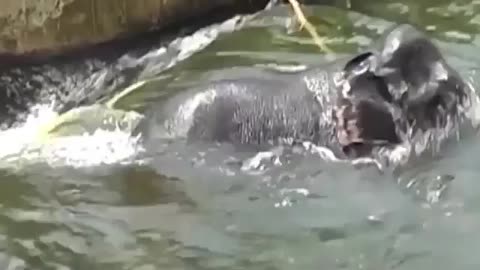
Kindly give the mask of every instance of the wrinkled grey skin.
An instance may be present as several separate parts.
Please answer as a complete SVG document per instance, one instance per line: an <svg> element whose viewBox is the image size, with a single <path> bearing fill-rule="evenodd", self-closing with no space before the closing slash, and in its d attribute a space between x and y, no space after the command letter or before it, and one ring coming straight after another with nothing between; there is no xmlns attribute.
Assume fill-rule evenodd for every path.
<svg viewBox="0 0 480 270"><path fill-rule="evenodd" d="M218 81L183 93L161 106L155 105L146 115L144 122L139 124L137 131L141 132L145 143L159 138L184 137L191 141L199 140L261 145L277 143L278 139L289 138L305 141L320 142L340 152L339 145L335 143L335 134L332 116L338 94L334 81L335 72L341 71L342 62L332 65L314 68L296 74L277 74L273 72L264 72L266 76Z"/></svg>
<svg viewBox="0 0 480 270"><path fill-rule="evenodd" d="M265 74L264 78L245 78L237 80L221 81L198 87L179 95L165 104L155 106L147 113L147 117L138 127L137 132L142 134L145 144L154 143L157 138L184 137L191 141L199 140L261 145L276 143L279 139L288 138L300 141L309 141L329 148L340 157L374 156L382 152L390 156L392 152L382 151L402 145L407 148L400 160L405 160L411 154L419 155L428 150L438 150L440 145L452 137L457 138L465 125L474 130L478 127L478 98L472 89L453 68L449 66L435 45L420 32L408 25L400 25L388 32L370 51L341 61L294 74Z"/></svg>

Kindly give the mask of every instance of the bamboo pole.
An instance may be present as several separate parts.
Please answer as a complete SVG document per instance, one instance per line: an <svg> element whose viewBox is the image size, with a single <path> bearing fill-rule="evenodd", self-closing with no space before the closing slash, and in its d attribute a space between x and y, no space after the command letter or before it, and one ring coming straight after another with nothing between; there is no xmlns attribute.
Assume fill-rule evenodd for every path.
<svg viewBox="0 0 480 270"><path fill-rule="evenodd" d="M296 0L288 0L294 12L296 17L300 23L300 30L303 29L307 30L307 31L311 36L316 45L322 50L327 53L332 53L332 50L324 43L326 43L325 39L320 37L317 32L315 28L308 20L304 14L302 10L298 1Z"/></svg>

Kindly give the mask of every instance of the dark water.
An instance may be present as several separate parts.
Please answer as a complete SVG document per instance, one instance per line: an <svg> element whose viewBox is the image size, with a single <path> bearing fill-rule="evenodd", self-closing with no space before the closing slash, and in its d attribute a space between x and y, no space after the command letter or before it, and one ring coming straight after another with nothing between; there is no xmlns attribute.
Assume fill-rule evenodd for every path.
<svg viewBox="0 0 480 270"><path fill-rule="evenodd" d="M477 158L480 146L476 139L461 142L443 152L436 160L417 164L407 173L398 178L369 169L357 170L347 165L326 163L316 155L298 151L278 156L273 151L271 159L257 166L252 158L256 153L226 145L187 145L181 140L168 141L158 147L156 155L147 158L137 155L141 149L126 131L99 131L93 135L75 136L59 141L42 150L17 153L32 138L38 124L53 113L45 105L17 128L2 132L0 208L0 264L2 269L346 269L477 269L480 263L477 253L480 247L480 205ZM134 65L133 80L154 79L117 103L121 108L142 111L145 104L163 99L202 81L255 74L257 70L315 64L330 59L318 51L306 34L287 31L288 15L285 9L274 9L248 19L241 29L216 36L216 29L228 29L229 23L209 28L188 38L175 41L168 47L155 47L145 53L128 54L116 61L117 70L123 70ZM477 12L480 1L406 1L402 2L352 1L351 6L364 14L324 7L308 8L320 33L328 38L337 56L356 51L369 44L383 31L396 22L411 22L427 30L438 42L450 61L473 85L477 85L479 67ZM107 83L97 80L102 74L125 75L100 64L94 68L69 72L49 66L63 84L44 87L54 91L58 87L81 91L93 86L100 88Z"/></svg>

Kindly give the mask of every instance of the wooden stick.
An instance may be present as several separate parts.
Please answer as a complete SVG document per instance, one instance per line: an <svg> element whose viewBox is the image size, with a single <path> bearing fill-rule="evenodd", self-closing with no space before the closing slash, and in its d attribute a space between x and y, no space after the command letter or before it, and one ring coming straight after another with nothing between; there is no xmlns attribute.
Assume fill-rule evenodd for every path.
<svg viewBox="0 0 480 270"><path fill-rule="evenodd" d="M314 41L318 46L320 49L328 53L332 53L332 51L325 43L324 39L321 38L316 31L315 27L311 24L305 16L297 0L288 0L294 11L296 16L300 23L300 29L301 29L305 28L311 36Z"/></svg>

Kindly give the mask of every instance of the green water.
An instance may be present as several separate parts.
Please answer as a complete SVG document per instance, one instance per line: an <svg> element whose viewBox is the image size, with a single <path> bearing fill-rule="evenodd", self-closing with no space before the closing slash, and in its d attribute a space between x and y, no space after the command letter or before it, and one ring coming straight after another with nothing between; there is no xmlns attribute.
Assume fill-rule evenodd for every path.
<svg viewBox="0 0 480 270"><path fill-rule="evenodd" d="M67 153L57 160L51 155L0 170L0 269L361 269L478 269L480 262L477 252L480 247L480 207L477 157L480 150L480 144L474 140L463 142L445 152L434 162L419 164L400 178L370 170L358 170L345 166L329 164L313 155L296 155L280 160L281 165L266 164L266 170L241 170L239 163L251 157L255 153L237 151L228 145L187 145L182 141L170 141L158 146L157 155L141 162L135 157L105 164L102 160L120 154L92 147L96 144L117 149L129 148L129 140L111 141L98 135L78 137L63 146ZM252 75L272 65L312 65L326 60L306 33L287 30L288 11L281 8L259 13L237 32L220 34L213 43L167 69L158 67L180 56L176 52L142 62L133 80L156 78L119 102L116 106L141 112L147 104L162 100L198 83L214 79ZM328 45L339 55L355 52L368 45L383 31L395 23L410 22L425 30L438 41L447 58L473 85L477 85L476 67L480 65L477 45L480 28L476 19L480 1L352 1L351 6L361 14L344 11L346 1L336 1L340 8L312 7L307 10L322 36L329 38ZM103 65L97 72L86 69L69 70L63 86L81 90L88 82L88 78L103 70ZM445 190L435 186L437 179L452 178ZM92 151L72 158L81 145ZM94 165L79 165L78 160L98 160ZM146 54L135 53L127 60L133 62ZM157 52L159 45L152 45L150 53ZM189 42L198 42L203 36L197 36ZM8 148L7 141L1 148Z"/></svg>

